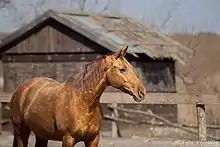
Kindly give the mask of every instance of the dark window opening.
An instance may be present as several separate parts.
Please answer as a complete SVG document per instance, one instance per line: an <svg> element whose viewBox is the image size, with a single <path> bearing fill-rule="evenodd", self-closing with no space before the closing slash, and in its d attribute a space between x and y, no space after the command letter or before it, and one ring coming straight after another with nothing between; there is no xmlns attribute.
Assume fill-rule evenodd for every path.
<svg viewBox="0 0 220 147"><path fill-rule="evenodd" d="M164 59L166 60L154 60L140 61L134 62L136 61L131 61L132 65L134 66L136 71L138 75L146 86L148 92L176 92L175 77L175 62L172 60Z"/></svg>

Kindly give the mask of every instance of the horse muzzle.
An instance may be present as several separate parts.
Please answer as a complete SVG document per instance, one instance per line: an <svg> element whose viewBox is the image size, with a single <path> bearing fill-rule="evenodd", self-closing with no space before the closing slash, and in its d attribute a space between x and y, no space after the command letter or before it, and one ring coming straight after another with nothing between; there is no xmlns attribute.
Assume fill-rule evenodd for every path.
<svg viewBox="0 0 220 147"><path fill-rule="evenodd" d="M133 98L136 102L140 102L144 100L145 98L145 92L141 90L138 90L137 95L136 97L134 94Z"/></svg>

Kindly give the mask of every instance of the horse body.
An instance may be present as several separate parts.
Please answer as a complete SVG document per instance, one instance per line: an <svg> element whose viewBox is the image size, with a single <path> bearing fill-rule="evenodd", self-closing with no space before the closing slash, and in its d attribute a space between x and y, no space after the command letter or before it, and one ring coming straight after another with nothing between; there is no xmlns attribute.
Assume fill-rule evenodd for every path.
<svg viewBox="0 0 220 147"><path fill-rule="evenodd" d="M66 80L65 82L59 82L49 78L43 77L35 78L27 80L19 85L12 96L10 104L11 110L10 108L14 130L14 140L13 147L27 147L29 134L32 130L35 134L36 138L36 142L35 146L46 147L49 140L58 140L63 142L63 147L71 147L80 141L84 141L86 146L87 147L97 147L99 142L102 117L102 112L100 106L100 98L106 87L110 85L123 91L133 96L136 101L143 100L145 93L145 89L143 85L135 75L129 64L123 57L126 51L123 49L118 54L106 56L101 59L92 62L85 66L84 70ZM126 67L127 72L121 69L122 67Z"/></svg>
<svg viewBox="0 0 220 147"><path fill-rule="evenodd" d="M16 92L13 96L11 103L11 105L19 105L16 107L12 107L11 110L14 123L19 124L23 123L39 137L48 140L57 140L62 141L62 137L67 133L70 133L72 137L79 138L79 141L84 141L95 135L99 131L102 117L100 105L96 105L91 112L89 105L80 98L78 98L77 94L69 87L63 83L59 83L52 79L41 77L43 78L36 78L28 80L23 83L18 87Z"/></svg>

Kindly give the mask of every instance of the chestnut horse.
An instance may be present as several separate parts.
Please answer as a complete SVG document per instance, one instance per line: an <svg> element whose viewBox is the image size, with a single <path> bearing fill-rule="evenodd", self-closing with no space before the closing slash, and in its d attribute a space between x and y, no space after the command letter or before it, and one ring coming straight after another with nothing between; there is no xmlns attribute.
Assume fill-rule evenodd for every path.
<svg viewBox="0 0 220 147"><path fill-rule="evenodd" d="M13 147L28 147L28 139L31 131L33 131L36 137L35 147L46 147L48 143L48 140L53 140L62 141L62 147L72 147L78 142L83 141L86 147L98 147L100 136L100 130L102 118L102 112L100 106L100 97L107 86L111 86L120 90L134 97L134 100L138 102L142 101L145 97L146 91L145 87L135 74L133 68L125 58L125 56L128 46L126 46L118 52L106 55L85 65L84 70L75 75L72 76L62 83L46 77L38 77L27 80L18 86L12 96L10 103L10 109L14 131L14 138Z"/></svg>

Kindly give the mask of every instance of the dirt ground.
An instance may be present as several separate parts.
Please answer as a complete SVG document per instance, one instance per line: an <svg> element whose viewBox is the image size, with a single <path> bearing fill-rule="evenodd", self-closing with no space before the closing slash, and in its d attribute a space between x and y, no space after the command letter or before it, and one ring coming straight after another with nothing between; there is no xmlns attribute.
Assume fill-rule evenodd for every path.
<svg viewBox="0 0 220 147"><path fill-rule="evenodd" d="M220 143L216 142L208 142L199 144L198 142L189 142L181 141L159 140L152 140L133 138L134 139L126 138L118 139L108 138L104 138L102 137L100 141L100 145L98 146L105 147L144 147L148 146L153 147L202 147L216 147L220 146ZM0 136L0 147L11 147L12 145L13 136L8 132L3 132L5 133ZM61 142L51 141L49 141L49 147L61 147ZM33 135L31 135L31 137L29 139L29 147L34 147L35 139ZM84 144L81 142L76 145L78 147L84 147Z"/></svg>

